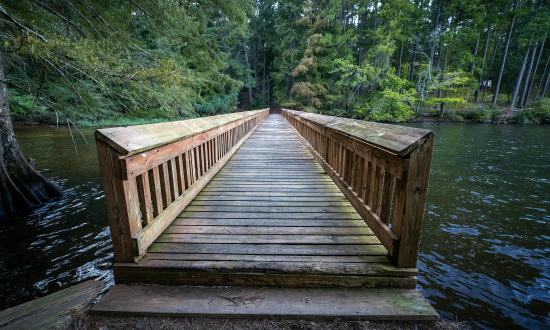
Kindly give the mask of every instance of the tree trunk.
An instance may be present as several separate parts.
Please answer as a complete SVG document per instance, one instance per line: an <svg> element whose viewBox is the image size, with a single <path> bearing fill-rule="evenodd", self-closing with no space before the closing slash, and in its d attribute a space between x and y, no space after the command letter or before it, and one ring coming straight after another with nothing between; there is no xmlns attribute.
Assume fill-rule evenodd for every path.
<svg viewBox="0 0 550 330"><path fill-rule="evenodd" d="M479 94L481 90L483 84L484 78L484 74L486 58L488 47L491 31L491 29L490 24L487 28L487 32L486 37L484 44L483 51L482 60L480 69L480 73L478 83L478 88L475 93L475 103L477 103L479 99Z"/></svg>
<svg viewBox="0 0 550 330"><path fill-rule="evenodd" d="M479 48L479 44L481 35L479 33L478 35L474 49L472 53L472 54L474 58L477 57ZM470 64L470 74L474 75L473 74L475 69L475 60L471 60L473 61Z"/></svg>
<svg viewBox="0 0 550 330"><path fill-rule="evenodd" d="M495 88L493 90L493 96L492 101L493 107L496 107L497 100L500 89L500 86L505 66L509 48L511 40L512 31L515 23L516 16L515 13L512 17L506 37L505 46L504 46L500 69ZM515 0L511 10L516 10L516 8L519 0Z"/></svg>
<svg viewBox="0 0 550 330"><path fill-rule="evenodd" d="M550 63L550 55L549 55L546 62L543 72L540 79L536 94L537 96L542 97L541 91L543 91L542 89L544 81L544 77L546 76L547 69Z"/></svg>
<svg viewBox="0 0 550 330"><path fill-rule="evenodd" d="M515 81L514 88L511 99L508 109L507 113L507 117L512 117L520 87L522 82L522 80L526 65L528 57L529 57L529 50L531 45L531 41L530 44L525 54L521 65Z"/></svg>
<svg viewBox="0 0 550 330"><path fill-rule="evenodd" d="M400 51L397 64L397 76L400 77L401 77L401 75L402 59L404 47L404 43L402 40L401 44Z"/></svg>
<svg viewBox="0 0 550 330"><path fill-rule="evenodd" d="M541 97L545 97L548 92L548 91L550 87L550 71L549 69L543 91L541 95Z"/></svg>
<svg viewBox="0 0 550 330"><path fill-rule="evenodd" d="M544 49L546 38L546 33L545 36L541 44L540 49L538 54L536 63L533 69L532 78L528 87L527 96L528 99L530 94L531 95L532 95L531 92L534 82L536 78L536 73L537 73L541 58L544 51Z"/></svg>
<svg viewBox="0 0 550 330"><path fill-rule="evenodd" d="M247 77L248 83L247 81L248 86L247 91L248 89L248 97L249 105L248 109L252 108L253 99L253 95L251 83L250 70L250 66L248 56L248 50L246 42L246 38L243 41L243 47L245 59L246 68L247 72Z"/></svg>
<svg viewBox="0 0 550 330"><path fill-rule="evenodd" d="M59 197L61 194L57 186L46 179L43 175L36 171L22 153L16 140L10 114L8 93L3 64L3 55L0 51L0 217L16 213L27 211L54 197Z"/></svg>
<svg viewBox="0 0 550 330"><path fill-rule="evenodd" d="M531 57L529 63L529 65L526 72L525 83L524 81L523 87L522 94L520 99L519 106L523 108L525 105L527 101L527 94L530 82L530 77L534 62L536 51L537 49L536 44L533 44L531 48Z"/></svg>
<svg viewBox="0 0 550 330"><path fill-rule="evenodd" d="M493 83L492 78L494 62L499 44L500 42L500 32L497 32L495 40L495 44L493 47L491 59L489 66L489 70L487 76L489 78L491 78L491 82ZM485 93L485 92L487 88L483 88L482 95L481 103L484 103ZM491 86L493 89L493 84Z"/></svg>
<svg viewBox="0 0 550 330"><path fill-rule="evenodd" d="M412 52L410 52L410 62L408 76L408 80L411 81L413 80L414 72L414 64L416 60L416 44L413 44Z"/></svg>

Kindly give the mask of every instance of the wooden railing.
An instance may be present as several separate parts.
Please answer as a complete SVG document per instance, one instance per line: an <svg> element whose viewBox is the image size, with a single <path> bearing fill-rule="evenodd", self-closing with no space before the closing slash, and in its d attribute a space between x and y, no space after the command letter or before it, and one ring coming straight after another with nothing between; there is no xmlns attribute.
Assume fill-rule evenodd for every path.
<svg viewBox="0 0 550 330"><path fill-rule="evenodd" d="M167 123L100 129L96 131L97 150L99 159L116 262L134 262L145 253L148 247L193 199L223 166L231 156L268 114L269 110L265 109Z"/></svg>
<svg viewBox="0 0 550 330"><path fill-rule="evenodd" d="M299 133L312 153L386 248L392 260L398 267L415 267L418 254L421 224L424 212L434 140L434 134L429 130L400 126L368 122L283 109L282 114Z"/></svg>

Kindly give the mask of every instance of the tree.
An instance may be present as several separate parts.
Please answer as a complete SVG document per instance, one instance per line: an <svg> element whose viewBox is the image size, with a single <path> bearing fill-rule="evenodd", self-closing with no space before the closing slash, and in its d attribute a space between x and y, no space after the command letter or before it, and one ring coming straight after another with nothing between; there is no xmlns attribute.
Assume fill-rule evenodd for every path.
<svg viewBox="0 0 550 330"><path fill-rule="evenodd" d="M21 108L20 100L32 101L33 107L46 109L44 116L65 119L68 126L76 124L69 117L94 120L123 115L127 116L181 118L231 111L236 106L238 93L244 83L232 76L237 70L228 59L235 48L241 49L246 19L250 7L247 0L229 2L217 0L147 3L136 0L124 2L114 2L102 0L71 1L53 0L31 0L27 1L7 1L0 6L0 49L2 118L0 129L3 135L0 142L1 196L2 212L7 214L27 209L59 194L59 190L31 167L21 154L13 133L8 92L18 96L11 105L16 109Z"/></svg>
<svg viewBox="0 0 550 330"><path fill-rule="evenodd" d="M11 121L8 91L4 70L4 56L0 50L0 217L32 208L50 199L61 195L59 188L37 171L23 155L17 142Z"/></svg>

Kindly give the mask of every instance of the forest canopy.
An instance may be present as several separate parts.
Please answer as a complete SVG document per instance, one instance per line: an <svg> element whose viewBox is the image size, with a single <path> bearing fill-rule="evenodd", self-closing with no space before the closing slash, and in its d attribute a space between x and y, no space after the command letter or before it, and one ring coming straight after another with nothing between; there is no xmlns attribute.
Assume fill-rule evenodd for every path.
<svg viewBox="0 0 550 330"><path fill-rule="evenodd" d="M423 113L487 120L503 117L537 122L550 120L548 93L550 88L550 49L547 40L550 23L549 4L540 0L394 0L372 1L367 0L277 1L273 0L125 1L82 0L1 0L0 5L0 37L12 116L15 120L101 124L120 119L152 121L202 116L253 108L276 106L369 120L396 122L407 121Z"/></svg>

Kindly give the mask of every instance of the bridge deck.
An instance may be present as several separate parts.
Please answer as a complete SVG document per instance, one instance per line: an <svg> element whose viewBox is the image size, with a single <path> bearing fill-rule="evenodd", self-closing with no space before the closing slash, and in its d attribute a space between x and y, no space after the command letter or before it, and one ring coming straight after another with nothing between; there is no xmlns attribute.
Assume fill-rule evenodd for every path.
<svg viewBox="0 0 550 330"><path fill-rule="evenodd" d="M271 114L208 185L149 248L145 256L137 263L117 263L114 268L117 281L125 282L203 285L222 285L374 287L391 287L414 288L417 269L396 268L388 260L387 251L332 181L314 159L293 129L281 115Z"/></svg>

